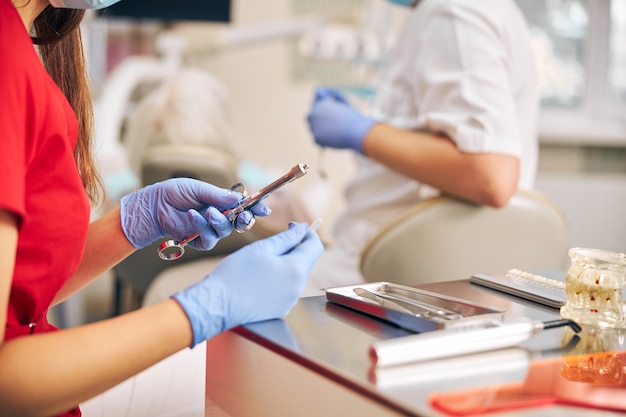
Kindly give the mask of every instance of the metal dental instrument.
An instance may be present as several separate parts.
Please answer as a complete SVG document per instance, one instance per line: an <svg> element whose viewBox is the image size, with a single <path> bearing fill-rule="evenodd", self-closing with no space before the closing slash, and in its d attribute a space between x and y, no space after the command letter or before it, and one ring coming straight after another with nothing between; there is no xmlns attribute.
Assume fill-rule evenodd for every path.
<svg viewBox="0 0 626 417"><path fill-rule="evenodd" d="M457 313L437 308L436 306L426 305L417 301L411 300L405 300L395 296L379 292L370 291L364 288L359 287L352 289L358 295L376 302L382 306L410 314L428 317L437 317L448 320L459 319L464 317Z"/></svg>
<svg viewBox="0 0 626 417"><path fill-rule="evenodd" d="M222 211L222 212L234 226L238 215L252 207L264 199L271 193L277 190L286 184L295 180L305 175L309 168L308 164L297 164L290 169L287 173L250 196L246 194L245 186L241 183L234 184L230 190L234 191L239 188L243 187L243 198L236 207ZM184 247L199 236L198 231L180 241L168 240L162 243L158 250L160 258L164 260L174 260L180 258L184 253ZM234 228L238 233L242 233L252 228L256 220L253 216L249 224L243 229Z"/></svg>
<svg viewBox="0 0 626 417"><path fill-rule="evenodd" d="M368 299L375 302L383 307L393 310L408 314L416 315L415 311L409 310L409 309L394 301L385 299L385 298L375 293L359 287L353 289L354 293L361 297Z"/></svg>

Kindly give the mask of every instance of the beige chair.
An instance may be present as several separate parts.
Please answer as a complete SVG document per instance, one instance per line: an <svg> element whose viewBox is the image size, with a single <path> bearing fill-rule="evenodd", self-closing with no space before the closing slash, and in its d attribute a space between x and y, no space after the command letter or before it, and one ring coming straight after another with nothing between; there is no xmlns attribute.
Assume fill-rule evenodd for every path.
<svg viewBox="0 0 626 417"><path fill-rule="evenodd" d="M234 233L223 239L210 251L197 251L187 246L182 257L173 261L165 261L159 258L157 250L163 239L147 247L137 251L113 268L115 277L114 314L119 314L125 310L137 308L140 304L154 278L166 269L183 265L189 262L203 258L223 256L236 250L246 244L272 233L264 229L261 221L257 221L253 229L245 233ZM209 146L168 144L151 146L146 152L142 161L141 184L147 185L170 178L185 177L199 179L224 188L229 188L238 182L237 171L237 162L230 153ZM127 306L122 306L124 294L129 294Z"/></svg>
<svg viewBox="0 0 626 417"><path fill-rule="evenodd" d="M360 269L367 282L385 281L408 285L468 278L474 273L499 273L514 268L531 271L550 270L563 270L567 268L570 242L570 230L568 222L562 210L545 196L538 192L518 191L504 208L494 208L477 205L447 197L437 197L421 202L382 228L361 253Z"/></svg>
<svg viewBox="0 0 626 417"><path fill-rule="evenodd" d="M147 148L143 157L141 165L141 181L143 185L151 184L168 178L187 177L201 179L221 187L227 188L238 182L237 170L238 162L232 154L223 150L209 146L193 145L161 144L163 145L153 145Z"/></svg>

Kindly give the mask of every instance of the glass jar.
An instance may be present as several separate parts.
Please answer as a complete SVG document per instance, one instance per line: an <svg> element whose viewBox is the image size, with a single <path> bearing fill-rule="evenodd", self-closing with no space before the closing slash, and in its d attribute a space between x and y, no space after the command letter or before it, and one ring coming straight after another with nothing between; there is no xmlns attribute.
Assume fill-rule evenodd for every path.
<svg viewBox="0 0 626 417"><path fill-rule="evenodd" d="M565 289L567 293L567 302L560 310L562 318L571 319L581 324L612 328L626 328L626 310L623 291L626 279L626 255L597 249L579 248L573 248L568 251L571 260L571 264L565 278Z"/></svg>

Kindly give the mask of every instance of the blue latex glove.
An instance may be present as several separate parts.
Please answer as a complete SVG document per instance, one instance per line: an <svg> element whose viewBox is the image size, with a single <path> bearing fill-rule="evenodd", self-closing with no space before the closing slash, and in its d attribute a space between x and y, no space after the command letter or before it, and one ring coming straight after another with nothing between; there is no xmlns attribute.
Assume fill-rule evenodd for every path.
<svg viewBox="0 0 626 417"><path fill-rule="evenodd" d="M314 102L306 119L317 143L322 146L342 149L347 148L363 153L362 144L366 134L377 121L365 116L351 106L347 100L337 91L324 88L317 88L315 94Z"/></svg>
<svg viewBox="0 0 626 417"><path fill-rule="evenodd" d="M229 255L203 280L172 296L182 307L189 318L193 331L193 342L191 347L224 331L243 324L283 317L294 306L303 290L314 263L323 251L323 246L317 234L309 231L307 223L291 223L288 230L252 243Z"/></svg>
<svg viewBox="0 0 626 417"><path fill-rule="evenodd" d="M176 240L181 240L198 231L200 236L188 244L198 250L210 250L215 246L219 239L228 236L232 231L234 225L220 212L235 207L243 195L198 180L186 178L175 178L147 186L123 197L120 202L121 224L126 237L137 248L143 248L163 237L170 237ZM241 212L235 221L235 228L244 229L254 216L268 216L271 211L263 202L259 202L248 211Z"/></svg>

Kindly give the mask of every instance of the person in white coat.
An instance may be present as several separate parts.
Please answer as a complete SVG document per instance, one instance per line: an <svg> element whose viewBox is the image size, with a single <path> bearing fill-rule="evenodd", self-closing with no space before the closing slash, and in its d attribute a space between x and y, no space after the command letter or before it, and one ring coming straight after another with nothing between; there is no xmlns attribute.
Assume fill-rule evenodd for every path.
<svg viewBox="0 0 626 417"><path fill-rule="evenodd" d="M358 269L359 256L364 246L385 222L423 199L441 194L452 195L478 204L496 207L505 205L517 189L532 189L535 180L538 154L537 119L539 106L538 80L527 23L514 0L413 0L405 4L413 8L384 67L374 96L366 112L357 111L338 91L321 87L317 89L307 120L316 143L323 147L355 150L357 172L345 189L346 211L338 218L333 231L333 245L327 248L313 270L303 296L322 294L321 288L355 284L363 281Z"/></svg>

